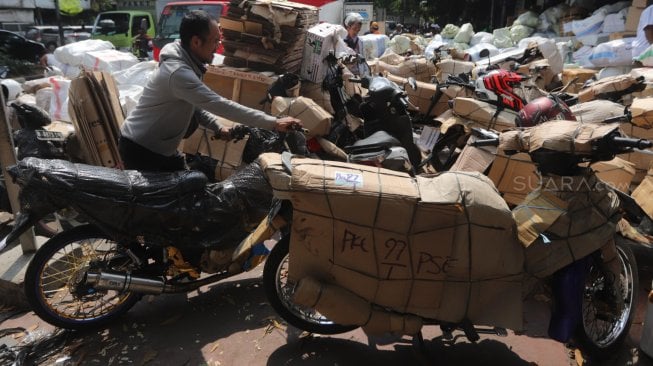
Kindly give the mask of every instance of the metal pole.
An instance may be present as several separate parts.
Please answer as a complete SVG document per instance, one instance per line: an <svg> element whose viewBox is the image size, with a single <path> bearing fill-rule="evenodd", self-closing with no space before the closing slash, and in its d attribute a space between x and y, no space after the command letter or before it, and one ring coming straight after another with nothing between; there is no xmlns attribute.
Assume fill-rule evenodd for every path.
<svg viewBox="0 0 653 366"><path fill-rule="evenodd" d="M11 128L6 113L6 105L3 93L0 92L0 164L5 181L5 185L14 216L15 218L20 209L18 198L19 187L8 178L6 167L16 164L13 141L11 137ZM36 243L33 230L32 228L20 237L21 246L24 254L36 251Z"/></svg>
<svg viewBox="0 0 653 366"><path fill-rule="evenodd" d="M64 44L64 36L63 29L61 21L61 16L60 11L59 0L54 0L56 17L56 21L58 28L59 40L58 45L63 46Z"/></svg>

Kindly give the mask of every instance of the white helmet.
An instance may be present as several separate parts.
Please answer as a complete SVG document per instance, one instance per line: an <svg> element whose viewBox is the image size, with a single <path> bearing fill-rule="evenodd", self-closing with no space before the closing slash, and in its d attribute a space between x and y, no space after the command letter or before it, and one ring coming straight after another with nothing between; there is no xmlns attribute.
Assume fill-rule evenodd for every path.
<svg viewBox="0 0 653 366"><path fill-rule="evenodd" d="M12 79L2 79L0 83L2 86L2 90L4 94L5 102L9 102L14 100L18 98L22 91L22 87L20 83Z"/></svg>

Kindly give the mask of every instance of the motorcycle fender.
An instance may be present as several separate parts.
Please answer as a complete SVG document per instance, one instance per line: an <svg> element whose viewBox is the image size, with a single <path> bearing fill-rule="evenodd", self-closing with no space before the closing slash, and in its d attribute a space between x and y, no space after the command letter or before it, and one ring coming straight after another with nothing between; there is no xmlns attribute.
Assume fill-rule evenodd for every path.
<svg viewBox="0 0 653 366"><path fill-rule="evenodd" d="M237 246L232 256L232 262L242 264L251 256L252 248L255 245L271 238L273 234L288 224L282 216L277 213L275 216L263 219L256 229ZM254 264L249 268L255 268ZM261 258L262 261L265 258Z"/></svg>
<svg viewBox="0 0 653 366"><path fill-rule="evenodd" d="M0 241L0 250L4 249L8 245L13 243L24 233L37 222L39 218L34 217L34 215L27 213L19 213L14 220L14 225L12 230L5 238Z"/></svg>

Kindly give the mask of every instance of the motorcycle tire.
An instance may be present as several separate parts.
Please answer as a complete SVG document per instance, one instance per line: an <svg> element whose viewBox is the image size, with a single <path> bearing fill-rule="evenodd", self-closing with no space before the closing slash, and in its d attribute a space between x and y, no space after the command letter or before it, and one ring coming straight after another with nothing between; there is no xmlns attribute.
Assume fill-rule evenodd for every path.
<svg viewBox="0 0 653 366"><path fill-rule="evenodd" d="M80 330L95 328L106 324L125 313L141 298L140 294L127 291L97 290L86 284L79 284L80 275L92 261L95 266L116 271L124 271L137 268L132 259L121 251L121 246L92 225L83 225L62 232L46 242L38 250L26 269L24 285L26 297L33 311L43 320L57 327Z"/></svg>
<svg viewBox="0 0 653 366"><path fill-rule="evenodd" d="M592 264L586 279L583 299L582 320L576 331L575 344L581 351L586 358L595 361L603 360L613 357L628 335L637 304L637 297L639 290L639 277L636 259L631 248L625 239L617 238L617 249L621 272L620 279L622 287L623 306L608 317L602 316L599 308L601 300L597 300L606 287L606 278L612 274L603 266ZM600 260L600 256L596 256L597 260Z"/></svg>
<svg viewBox="0 0 653 366"><path fill-rule="evenodd" d="M294 289L294 285L283 281L287 279L287 267L289 255L289 236L285 236L277 243L266 260L263 273L263 279L265 292L268 300L276 313L289 324L299 329L312 333L327 335L340 334L356 329L359 326L347 325L341 325L333 322L328 319L314 310L294 304L291 299Z"/></svg>

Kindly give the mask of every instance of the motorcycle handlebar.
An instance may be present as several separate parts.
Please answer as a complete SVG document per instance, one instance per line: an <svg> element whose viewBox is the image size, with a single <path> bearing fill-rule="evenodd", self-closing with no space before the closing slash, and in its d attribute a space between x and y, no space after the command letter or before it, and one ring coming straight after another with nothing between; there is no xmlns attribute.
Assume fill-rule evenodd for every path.
<svg viewBox="0 0 653 366"><path fill-rule="evenodd" d="M611 142L617 147L622 149L627 148L645 149L653 147L653 141L648 140L644 139L628 138L615 136L611 138Z"/></svg>
<svg viewBox="0 0 653 366"><path fill-rule="evenodd" d="M494 146L498 146L499 144L499 139L497 138L495 139L480 139L470 143L471 146L475 147Z"/></svg>

